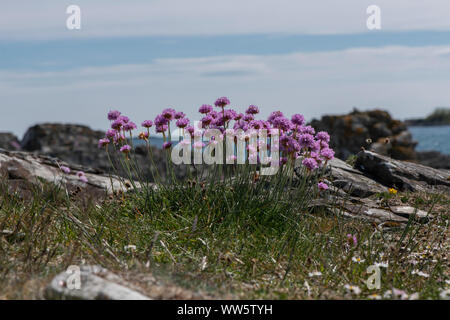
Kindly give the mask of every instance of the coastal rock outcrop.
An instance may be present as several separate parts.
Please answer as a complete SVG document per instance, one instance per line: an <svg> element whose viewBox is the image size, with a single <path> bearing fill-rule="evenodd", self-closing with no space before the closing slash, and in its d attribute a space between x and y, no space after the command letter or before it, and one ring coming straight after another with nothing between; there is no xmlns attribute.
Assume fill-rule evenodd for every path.
<svg viewBox="0 0 450 320"><path fill-rule="evenodd" d="M328 131L332 137L330 145L335 151L338 158L345 160L350 156L356 154L363 148L369 149L396 159L403 160L412 160L416 158L415 148L418 143L413 140L411 135L407 130L406 125L401 121L393 119L388 112L381 110L362 111L355 110L347 115L327 115L322 117L321 120L314 120L310 123L317 131Z"/></svg>
<svg viewBox="0 0 450 320"><path fill-rule="evenodd" d="M110 152L110 159L104 149L98 149L98 140L105 137L104 131L97 131L81 125L61 124L54 124L48 123L36 125L28 129L21 143L22 150L32 152L39 155L44 155L57 158L72 165L79 165L92 168L99 172L117 174L124 177L130 178L129 173L120 163L120 157L124 157L117 152ZM139 176L133 171L132 178L136 180L142 178L153 182L153 177L151 173L152 164L147 155L148 151L146 146L138 146L135 150L135 160L140 172ZM159 172L164 173L166 170L165 163L165 156L162 150L152 147L156 168ZM184 172L180 170L177 175L182 176Z"/></svg>
<svg viewBox="0 0 450 320"><path fill-rule="evenodd" d="M334 186L353 196L360 197L367 197L377 193L380 193L388 191L387 187L365 176L364 173L354 168L342 160L336 158L328 162L329 170L329 176L332 181Z"/></svg>
<svg viewBox="0 0 450 320"><path fill-rule="evenodd" d="M12 150L20 150L21 148L19 140L14 134L7 132L3 133L0 133L0 147L1 149Z"/></svg>
<svg viewBox="0 0 450 320"><path fill-rule="evenodd" d="M66 188L68 192L83 192L83 194L93 198L99 198L116 191L126 191L127 187L125 186L127 181L116 177L102 174L100 171L75 165L71 165L61 160L41 155L36 155L24 152L13 152L0 149L0 175L2 182L6 182L8 187L11 192L16 192L25 197L32 195L32 190L34 185L42 181L58 184ZM82 181L76 173L83 172L87 181ZM61 168L63 166L70 168L70 173L64 173Z"/></svg>
<svg viewBox="0 0 450 320"><path fill-rule="evenodd" d="M367 151L358 153L358 159L354 168L341 160L337 159L331 160L325 176L331 187L331 193L329 197L321 198L313 201L312 208L323 208L334 214L341 214L347 217L366 220L379 223L392 222L403 224L407 222L410 215L415 215L418 221L425 222L429 218L427 212L420 212L411 207L403 206L392 208L386 208L377 200L370 196L389 191L387 187L394 187L400 190L450 193L450 180L447 172L408 162L394 160L371 152ZM68 164L56 158L23 152L13 152L0 149L0 176L2 181L6 183L8 190L24 197L33 197L33 187L43 181L59 185L66 189L70 195L75 194L83 199L87 197L94 200L103 198L108 194L115 192L125 192L131 189L131 182L118 177L105 175L96 170ZM87 181L81 180L77 173L82 170ZM70 167L70 173L63 173L62 166Z"/></svg>
<svg viewBox="0 0 450 320"><path fill-rule="evenodd" d="M406 161L400 161L369 151L360 151L357 156L355 168L362 172L368 177L386 186L405 191L417 191L438 192L442 191L448 193L450 192L450 176L448 172L436 169L419 164Z"/></svg>

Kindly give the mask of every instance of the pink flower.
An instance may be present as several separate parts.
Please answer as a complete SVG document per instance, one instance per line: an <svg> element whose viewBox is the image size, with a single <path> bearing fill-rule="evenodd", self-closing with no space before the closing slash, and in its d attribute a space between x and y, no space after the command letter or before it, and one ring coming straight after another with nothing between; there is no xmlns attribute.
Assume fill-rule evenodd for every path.
<svg viewBox="0 0 450 320"><path fill-rule="evenodd" d="M168 125L162 125L160 126L156 126L155 130L156 130L157 133L162 133L167 131L168 129Z"/></svg>
<svg viewBox="0 0 450 320"><path fill-rule="evenodd" d="M182 119L178 119L176 122L177 127L181 128L185 128L189 123L189 119L187 118L180 118Z"/></svg>
<svg viewBox="0 0 450 320"><path fill-rule="evenodd" d="M106 132L106 137L110 139L114 139L117 135L117 131L113 130L112 131L111 129Z"/></svg>
<svg viewBox="0 0 450 320"><path fill-rule="evenodd" d="M184 129L191 135L192 138L194 135L195 128L192 126L188 126Z"/></svg>
<svg viewBox="0 0 450 320"><path fill-rule="evenodd" d="M210 105L205 104L203 105L199 108L199 113L206 114L211 113L209 112L213 111L213 107Z"/></svg>
<svg viewBox="0 0 450 320"><path fill-rule="evenodd" d="M118 119L119 120L121 120L124 124L129 122L131 120L126 116L121 115Z"/></svg>
<svg viewBox="0 0 450 320"><path fill-rule="evenodd" d="M226 97L220 97L222 98L218 98L215 103L215 106L223 108L224 107L229 104L230 104L230 100Z"/></svg>
<svg viewBox="0 0 450 320"><path fill-rule="evenodd" d="M111 124L111 128L118 131L121 129L124 123L122 120L118 119L116 120Z"/></svg>
<svg viewBox="0 0 450 320"><path fill-rule="evenodd" d="M176 112L175 110L171 108L166 108L168 109L163 110L162 114L161 112L162 117L168 120L173 120L175 116Z"/></svg>
<svg viewBox="0 0 450 320"><path fill-rule="evenodd" d="M306 134L308 133L304 134L303 134L298 137L298 141L299 141L301 147L304 148L308 148L313 147L315 141L313 136L310 134Z"/></svg>
<svg viewBox="0 0 450 320"><path fill-rule="evenodd" d="M172 142L167 142L163 143L163 149L168 149L172 146Z"/></svg>
<svg viewBox="0 0 450 320"><path fill-rule="evenodd" d="M77 176L81 182L82 181L84 183L88 183L88 180L83 171L79 171L78 173L77 171Z"/></svg>
<svg viewBox="0 0 450 320"><path fill-rule="evenodd" d="M299 126L303 126L305 122L305 120L304 116L303 116L299 114L294 114L291 119L291 122L295 125Z"/></svg>
<svg viewBox="0 0 450 320"><path fill-rule="evenodd" d="M250 105L246 111L246 114L257 114L259 113L259 109L258 107L254 105Z"/></svg>
<svg viewBox="0 0 450 320"><path fill-rule="evenodd" d="M323 157L327 160L332 160L334 158L334 154L335 154L333 150L329 148L325 148L320 151L320 155Z"/></svg>
<svg viewBox="0 0 450 320"><path fill-rule="evenodd" d="M123 154L127 154L130 153L131 149L131 146L127 145L125 145L120 148L120 152L125 153Z"/></svg>
<svg viewBox="0 0 450 320"><path fill-rule="evenodd" d="M312 158L305 158L302 162L303 165L310 171L312 171L318 168L318 165L316 160Z"/></svg>
<svg viewBox="0 0 450 320"><path fill-rule="evenodd" d="M98 143L98 147L101 148L105 147L106 146L110 143L110 140L106 138L102 139L100 139Z"/></svg>
<svg viewBox="0 0 450 320"><path fill-rule="evenodd" d="M108 120L109 120L113 121L118 119L121 114L122 113L116 110L113 110L108 113Z"/></svg>
<svg viewBox="0 0 450 320"><path fill-rule="evenodd" d="M128 122L123 125L123 129L126 131L131 131L137 128L136 124L133 122Z"/></svg>
<svg viewBox="0 0 450 320"><path fill-rule="evenodd" d="M149 120L146 120L142 122L142 127L147 128L149 128L153 126L153 121Z"/></svg>
<svg viewBox="0 0 450 320"><path fill-rule="evenodd" d="M119 133L121 134L117 134L114 138L114 143L117 144L120 142L125 140L126 139L124 135L122 134L124 133Z"/></svg>
<svg viewBox="0 0 450 320"><path fill-rule="evenodd" d="M176 112L174 118L176 119L180 119L185 117L186 115L182 112Z"/></svg>
<svg viewBox="0 0 450 320"><path fill-rule="evenodd" d="M69 168L65 166L61 166L60 168L62 172L64 172L66 174L70 174L71 171L70 168Z"/></svg>
<svg viewBox="0 0 450 320"><path fill-rule="evenodd" d="M321 141L323 141L327 143L330 141L330 137L328 133L324 131L321 131L317 133L316 138Z"/></svg>
<svg viewBox="0 0 450 320"><path fill-rule="evenodd" d="M322 191L328 190L328 188L329 188L327 184L323 182L319 182L318 185L318 189Z"/></svg>
<svg viewBox="0 0 450 320"><path fill-rule="evenodd" d="M348 243L353 245L356 246L357 244L357 239L356 235L348 234L347 235L347 241L350 242Z"/></svg>

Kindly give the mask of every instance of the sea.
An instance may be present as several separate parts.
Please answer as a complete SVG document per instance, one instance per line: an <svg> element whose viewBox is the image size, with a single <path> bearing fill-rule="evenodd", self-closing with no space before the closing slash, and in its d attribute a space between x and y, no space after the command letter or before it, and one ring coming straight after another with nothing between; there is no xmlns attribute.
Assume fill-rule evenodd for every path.
<svg viewBox="0 0 450 320"><path fill-rule="evenodd" d="M450 125L445 126L424 126L408 127L408 130L412 133L413 139L418 142L416 149L418 151L427 151L432 150L439 151L444 154L450 155Z"/></svg>
<svg viewBox="0 0 450 320"><path fill-rule="evenodd" d="M441 152L441 153L450 155L450 126L418 126L414 127L409 127L408 130L412 133L413 137L418 143L416 150L419 151L428 151L433 150ZM158 148L162 148L163 143L163 139L159 137L152 137L150 140L152 145ZM135 139L135 146L143 142Z"/></svg>

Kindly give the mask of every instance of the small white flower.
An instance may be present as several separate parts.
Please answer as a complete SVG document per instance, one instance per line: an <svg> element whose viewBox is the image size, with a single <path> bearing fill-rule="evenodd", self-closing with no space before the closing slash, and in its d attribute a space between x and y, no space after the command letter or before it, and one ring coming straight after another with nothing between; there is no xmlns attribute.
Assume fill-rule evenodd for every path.
<svg viewBox="0 0 450 320"><path fill-rule="evenodd" d="M202 261L200 265L201 272L202 271L204 271L206 269L207 265L207 258L205 255L202 259Z"/></svg>
<svg viewBox="0 0 450 320"><path fill-rule="evenodd" d="M322 273L318 271L316 271L308 273L308 276L311 277L318 277L322 276Z"/></svg>
<svg viewBox="0 0 450 320"><path fill-rule="evenodd" d="M404 300L408 299L409 296L408 295L405 291L399 289L393 288L392 293L395 298L401 298L399 299Z"/></svg>
<svg viewBox="0 0 450 320"><path fill-rule="evenodd" d="M308 294L309 297L311 294L311 288L307 281L305 279L304 285L307 290Z"/></svg>
<svg viewBox="0 0 450 320"><path fill-rule="evenodd" d="M412 275L417 274L417 275L422 277L427 278L429 277L429 274L426 273L418 270L413 270L411 273Z"/></svg>
<svg viewBox="0 0 450 320"><path fill-rule="evenodd" d="M136 250L136 246L134 245L126 245L128 246L124 246L124 250L128 252L131 252Z"/></svg>
<svg viewBox="0 0 450 320"><path fill-rule="evenodd" d="M409 296L409 300L418 300L419 298L419 293L415 292L417 293L414 293Z"/></svg>
<svg viewBox="0 0 450 320"><path fill-rule="evenodd" d="M388 268L389 263L388 261L386 262L375 263L375 266L379 267Z"/></svg>
<svg viewBox="0 0 450 320"><path fill-rule="evenodd" d="M347 291L356 295L359 295L361 293L361 289L357 286L347 284L347 285L344 286L344 287Z"/></svg>
<svg viewBox="0 0 450 320"><path fill-rule="evenodd" d="M413 259L409 261L412 265L417 265L419 262L417 260Z"/></svg>
<svg viewBox="0 0 450 320"><path fill-rule="evenodd" d="M450 298L450 289L445 289L447 290L442 290L440 294L440 298L445 300L449 300Z"/></svg>
<svg viewBox="0 0 450 320"><path fill-rule="evenodd" d="M365 260L358 257L353 257L352 260L353 262L360 263L364 262Z"/></svg>
<svg viewBox="0 0 450 320"><path fill-rule="evenodd" d="M382 297L380 295L376 294L372 294L368 296L368 299L373 300L380 300Z"/></svg>

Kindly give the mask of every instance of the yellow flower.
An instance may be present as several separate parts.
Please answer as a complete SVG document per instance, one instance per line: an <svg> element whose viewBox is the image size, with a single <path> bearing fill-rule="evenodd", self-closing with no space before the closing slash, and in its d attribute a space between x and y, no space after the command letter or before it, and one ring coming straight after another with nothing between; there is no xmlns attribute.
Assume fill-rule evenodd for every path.
<svg viewBox="0 0 450 320"><path fill-rule="evenodd" d="M393 188L389 188L389 193L395 195L396 195L398 191L397 190Z"/></svg>

